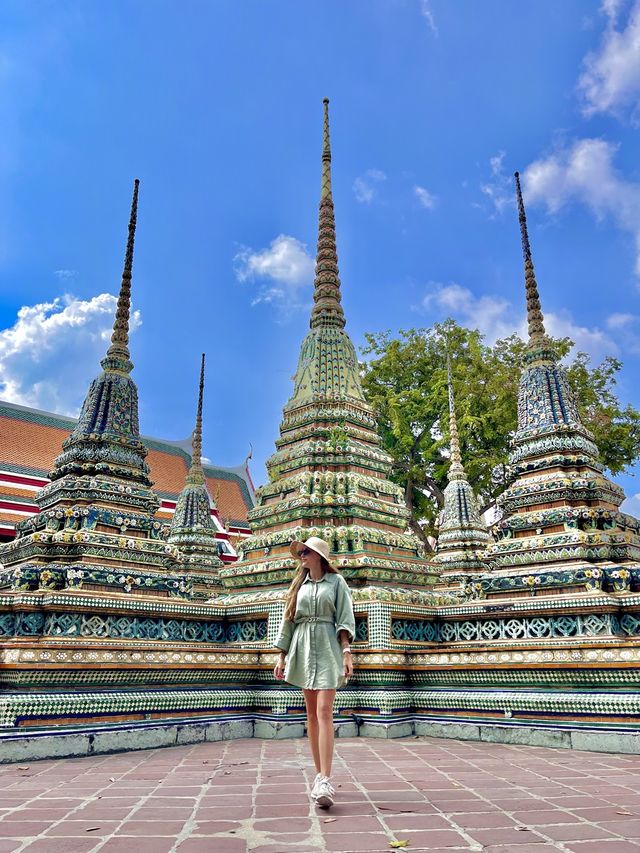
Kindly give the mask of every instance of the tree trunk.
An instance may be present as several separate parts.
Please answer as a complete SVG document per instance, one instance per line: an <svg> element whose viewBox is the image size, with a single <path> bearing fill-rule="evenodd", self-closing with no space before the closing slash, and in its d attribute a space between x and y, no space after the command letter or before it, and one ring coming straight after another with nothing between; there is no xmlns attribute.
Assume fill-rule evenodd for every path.
<svg viewBox="0 0 640 853"><path fill-rule="evenodd" d="M425 478L425 486L436 501L438 508L441 509L444 507L444 493L433 479L427 476Z"/></svg>

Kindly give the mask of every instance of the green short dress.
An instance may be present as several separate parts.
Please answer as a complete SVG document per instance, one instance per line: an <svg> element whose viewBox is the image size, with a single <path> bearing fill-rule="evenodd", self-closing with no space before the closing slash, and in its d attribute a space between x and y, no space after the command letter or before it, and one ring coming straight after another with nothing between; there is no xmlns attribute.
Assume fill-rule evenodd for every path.
<svg viewBox="0 0 640 853"><path fill-rule="evenodd" d="M303 689L336 689L345 685L343 654L338 638L338 631L346 630L351 641L355 635L355 622L350 589L341 574L327 572L320 580L314 581L307 575L298 592L294 622L283 619L275 645L287 654L284 678L288 683Z"/></svg>

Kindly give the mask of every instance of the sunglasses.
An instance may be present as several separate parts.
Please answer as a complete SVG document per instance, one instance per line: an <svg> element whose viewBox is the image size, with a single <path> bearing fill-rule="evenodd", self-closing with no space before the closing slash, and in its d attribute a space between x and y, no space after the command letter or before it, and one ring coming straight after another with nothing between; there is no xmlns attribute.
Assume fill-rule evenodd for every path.
<svg viewBox="0 0 640 853"><path fill-rule="evenodd" d="M306 548L304 548L299 551L299 556L306 556L312 553L312 549Z"/></svg>

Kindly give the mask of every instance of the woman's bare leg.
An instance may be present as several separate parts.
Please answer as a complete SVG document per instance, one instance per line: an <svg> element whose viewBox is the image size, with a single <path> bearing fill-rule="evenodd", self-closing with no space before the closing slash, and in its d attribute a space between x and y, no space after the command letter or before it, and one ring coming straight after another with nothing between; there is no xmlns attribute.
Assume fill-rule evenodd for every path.
<svg viewBox="0 0 640 853"><path fill-rule="evenodd" d="M303 690L307 716L307 733L317 774L321 772L320 752L319 743L319 725L317 709L318 690Z"/></svg>
<svg viewBox="0 0 640 853"><path fill-rule="evenodd" d="M319 772L328 777L331 775L334 744L333 708L336 691L334 690L324 689L317 691L317 716L319 727L319 735L318 739L319 749Z"/></svg>

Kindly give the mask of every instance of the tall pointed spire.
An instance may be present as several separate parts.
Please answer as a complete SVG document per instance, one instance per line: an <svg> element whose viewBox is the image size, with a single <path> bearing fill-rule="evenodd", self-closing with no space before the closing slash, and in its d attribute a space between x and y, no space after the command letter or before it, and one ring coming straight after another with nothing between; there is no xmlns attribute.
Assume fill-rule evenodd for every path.
<svg viewBox="0 0 640 853"><path fill-rule="evenodd" d="M462 463L454 400L450 353L447 353L450 457L451 461L448 476L448 483L444 491L444 503L440 524L434 562L448 579L463 577L468 573L473 573L487 569L483 556L489 541L489 534L479 511L476 497L469 483Z"/></svg>
<svg viewBox="0 0 640 853"><path fill-rule="evenodd" d="M124 264L111 341L103 367L106 369L110 368L129 373L133 368L128 347L129 324L131 295L131 285L137 214L139 184L140 180L135 178Z"/></svg>
<svg viewBox="0 0 640 853"><path fill-rule="evenodd" d="M185 484L178 498L170 527L168 542L178 547L183 556L183 565L194 583L197 597L205 596L218 586L217 573L223 562L219 557L217 543L217 529L211 513L213 503L208 492L202 464L202 420L205 362L205 353L201 358L201 364L198 401L195 427L192 442L192 460Z"/></svg>
<svg viewBox="0 0 640 853"><path fill-rule="evenodd" d="M103 475L136 483L144 488L139 499L147 511L158 504L158 498L150 490L149 468L145 460L147 450L139 435L138 397L136 385L130 374L133 368L128 345L133 257L137 216L139 180L135 179L124 263L110 347L101 362L103 371L91 384L84 401L77 425L63 444L63 452L56 458L50 478L53 482L70 474L92 476Z"/></svg>
<svg viewBox="0 0 640 853"><path fill-rule="evenodd" d="M205 481L201 460L202 442L202 414L204 385L205 363L205 354L202 352L198 403L195 427L193 435L192 448L192 459L187 481L188 485L204 485Z"/></svg>
<svg viewBox="0 0 640 853"><path fill-rule="evenodd" d="M528 328L530 343L537 343L546 337L544 322L532 258L527 226L526 215L521 189L519 172L515 171L514 175L515 181L524 262Z"/></svg>
<svg viewBox="0 0 640 853"><path fill-rule="evenodd" d="M455 412L453 389L451 363L450 355L448 352L447 357L448 386L449 412L450 457L451 461L448 477L449 481L456 479L461 479L465 477L464 469L462 464L457 423Z"/></svg>
<svg viewBox="0 0 640 853"><path fill-rule="evenodd" d="M546 336L532 261L518 172L515 179L525 267L529 340L524 356L518 396L518 427L513 437L509 457L510 483L497 499L503 516L493 529L496 539L489 550L489 559L494 567L511 567L569 560L628 559L640 550L640 541L621 535L627 525L618 509L624 498L623 490L605 477L593 436L582 422L576 399L552 341Z"/></svg>
<svg viewBox="0 0 640 853"><path fill-rule="evenodd" d="M409 514L402 497L402 489L390 480L392 461L376 431L376 418L363 393L356 350L347 332L340 296L331 178L331 156L328 103L325 98L318 250L311 327L301 345L292 396L286 403L274 454L267 461L270 482L257 489L255 506L248 516L253 535L242 541L240 560L225 579L225 588L288 583L294 564L290 550L291 542L314 534L325 539L347 569L348 576L358 584L374 579L384 584L409 583L426 587L435 582L435 571L421 561L423 548L414 533L408 531Z"/></svg>
<svg viewBox="0 0 640 853"><path fill-rule="evenodd" d="M329 116L329 99L324 97L323 102L324 113L322 165L321 199L328 197L332 199L331 174L331 154L330 139Z"/></svg>
<svg viewBox="0 0 640 853"><path fill-rule="evenodd" d="M345 327L345 318L341 304L340 283L338 267L334 210L331 183L331 156L329 122L329 98L323 100L324 114L321 195L319 210L319 227L314 288L314 307L312 312L310 325L312 329L321 327L332 326L341 328Z"/></svg>

